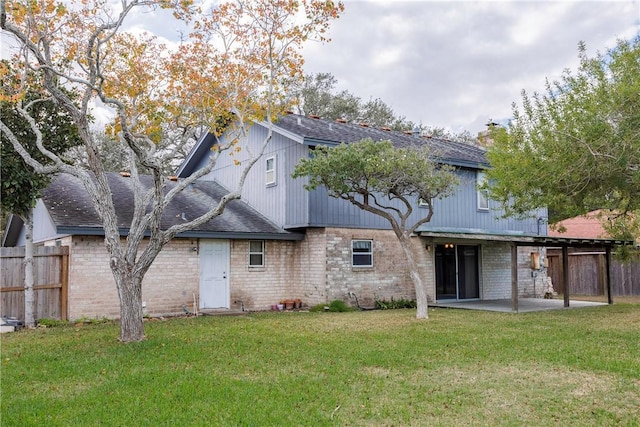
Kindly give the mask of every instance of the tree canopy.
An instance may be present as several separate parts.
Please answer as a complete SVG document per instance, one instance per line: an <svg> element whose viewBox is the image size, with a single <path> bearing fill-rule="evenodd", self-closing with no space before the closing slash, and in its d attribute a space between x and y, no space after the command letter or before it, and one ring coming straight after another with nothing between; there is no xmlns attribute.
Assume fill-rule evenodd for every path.
<svg viewBox="0 0 640 427"><path fill-rule="evenodd" d="M418 318L427 318L427 295L424 282L420 276L410 240L411 236L419 226L431 220L433 213L433 200L450 195L458 182L452 167L440 164L435 160L434 155L425 144L404 148L395 148L390 141L375 141L368 139L362 141L333 147L317 146L311 158L302 158L294 170L293 177L308 177L307 191L322 186L327 189L329 196L345 200L362 209L385 218L390 224L404 251L416 293ZM419 201L426 209L426 214L416 219L412 214Z"/></svg>
<svg viewBox="0 0 640 427"><path fill-rule="evenodd" d="M337 93L336 88L338 81L331 73L306 74L302 83L294 88L293 95L295 103L296 113L304 115L316 115L330 120L343 119L349 122L361 122L377 127L387 127L393 130L402 131L412 131L416 128L422 133L435 137L473 144L477 144L477 139L467 131L453 133L442 127L425 125L411 121L403 116L397 115L391 106L379 98L372 99L365 101L345 89Z"/></svg>
<svg viewBox="0 0 640 427"><path fill-rule="evenodd" d="M502 202L510 215L523 215L532 209L547 206L554 216L551 221L584 214L595 209L605 209L610 213L604 227L614 236L627 239L640 236L640 36L629 41L621 40L613 48L589 58L584 43L579 44L579 68L574 72L566 70L558 81L547 81L544 94L535 93L531 96L522 91L522 108L513 105L513 119L506 128L496 128L490 133L494 142L488 152L488 158L493 168L487 172L491 182L490 191L493 198Z"/></svg>
<svg viewBox="0 0 640 427"><path fill-rule="evenodd" d="M284 111L289 87L302 77L302 47L307 40L326 41L330 21L338 17L344 8L342 2L307 0L233 0L222 2L187 0L122 0L118 2L75 0L0 0L0 26L5 33L13 37L14 52L9 69L16 70L22 81L3 86L2 99L12 103L16 111L29 123L37 149L50 161L42 163L22 145L15 126L0 116L0 130L26 163L38 173L67 173L80 180L102 221L110 265L120 300L120 339L124 342L144 340L142 302L142 280L163 246L179 233L193 229L221 214L229 202L240 198L247 174L264 152L271 138L272 120ZM172 200L192 183L211 171L222 153L233 155L241 150L249 155L236 163L241 169L236 187L200 217L162 230L161 218ZM113 142L124 145L134 198L131 202L135 212L126 239L122 238L106 172L108 166L101 155L102 145L90 126L92 108L99 103L114 114L106 130ZM38 77L42 99L52 99L71 118L81 140L86 161L70 164L50 150L39 123L26 104L24 77L32 74ZM167 167L185 146L202 136L205 131L217 138L224 133L204 166L166 191ZM135 13L163 11L169 12L186 29L180 43L169 45L153 34L125 30ZM269 130L258 150L250 152L246 143L248 128L253 121L267 122ZM151 176L153 187L147 190L139 177L143 173ZM72 86L79 96L73 98L64 90ZM0 69L0 77L4 80L8 69Z"/></svg>
<svg viewBox="0 0 640 427"><path fill-rule="evenodd" d="M0 205L4 212L11 213L24 217L34 206L42 190L47 186L51 179L50 175L36 173L14 149L6 134L2 132L0 136L0 162L2 169L2 181L0 185ZM38 122L43 137L47 142L48 149L60 156L70 148L82 144L71 118L65 111L59 108L52 99L43 99L38 91L38 83L31 78L25 82L29 85L24 95L24 105L29 111L31 117ZM29 153L33 157L43 164L47 164L52 161L38 150L35 143L36 137L27 119L15 108L15 104L5 99L0 99L0 115L2 119L12 130L16 137ZM0 66L3 70L2 92L7 92L4 87L13 85L18 82L18 76L9 69L10 65L7 61L1 61Z"/></svg>

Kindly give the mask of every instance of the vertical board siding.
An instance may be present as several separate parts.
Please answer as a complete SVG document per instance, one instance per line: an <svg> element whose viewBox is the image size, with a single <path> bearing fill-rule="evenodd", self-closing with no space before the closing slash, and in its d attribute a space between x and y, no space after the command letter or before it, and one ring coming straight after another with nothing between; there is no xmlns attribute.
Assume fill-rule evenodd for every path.
<svg viewBox="0 0 640 427"><path fill-rule="evenodd" d="M569 267L570 295L579 295L600 296L605 294L605 252L570 252L568 263ZM625 263L612 258L611 269L612 295L617 296L640 296L640 261L634 260ZM556 249L547 251L549 263L548 274L551 278L555 291L559 293L564 293L565 285L563 281L561 252Z"/></svg>
<svg viewBox="0 0 640 427"><path fill-rule="evenodd" d="M290 176L297 161L307 153L307 147L278 134L274 133L262 158L257 161L248 174L242 192L242 200L257 210L279 226L283 227L287 224L303 224L307 223L306 192L303 187L303 180L295 180ZM229 189L235 188L243 168L242 163L247 160L249 151L254 153L258 151L267 135L267 130L260 126L254 126L246 139L239 144L241 150L232 156L227 153L222 153L218 159L215 167L204 179L215 180ZM276 158L276 185L266 185L266 159L273 156ZM208 159L202 159L200 166L204 165ZM234 160L240 161L240 166L234 165Z"/></svg>
<svg viewBox="0 0 640 427"><path fill-rule="evenodd" d="M374 214L362 211L347 201L330 197L324 187L308 192L303 188L307 180L303 178L293 179L291 175L298 161L309 154L309 147L280 134L274 133L265 153L248 174L242 194L242 199L282 228L297 227L335 227L391 229L386 220ZM536 211L531 219L502 218L504 211L500 209L497 202L489 200L489 211L477 210L476 171L469 169L459 169L457 173L461 182L453 195L434 201L434 214L428 228L447 228L470 229L500 232L509 231L530 234L546 234L546 226L538 229L537 217L546 217L546 210ZM260 126L254 126L246 139L239 144L243 148L232 156L227 153L221 154L214 169L205 179L215 180L228 188L233 188L243 167L234 166L234 160L244 161L247 157L247 148L255 153L267 136L267 129ZM265 185L265 160L271 156L276 156L277 185L269 186ZM415 199L415 208L410 219L411 224L428 214ZM204 165L208 159L203 158L198 166Z"/></svg>
<svg viewBox="0 0 640 427"><path fill-rule="evenodd" d="M34 261L34 285L36 305L35 314L35 319L49 318L63 320L67 319L66 306L66 301L62 301L66 292L67 275L66 262L69 253L68 246L39 246L35 248ZM1 266L0 277L2 281L0 296L0 307L2 316L14 317L24 320L24 265L25 247L14 247L12 248L1 248Z"/></svg>
<svg viewBox="0 0 640 427"><path fill-rule="evenodd" d="M475 171L469 170L458 170L460 184L452 196L434 201L434 214L427 226L431 228L450 228L484 230L498 232L510 231L531 234L541 233L546 236L546 226L538 230L537 216L546 217L546 211L535 212L535 218L521 220L512 218L502 218L504 211L499 208L497 202L490 200L490 209L486 211L477 210L477 196L475 184ZM362 211L347 201L333 198L328 196L326 189L319 188L309 194L309 220L311 226L327 226L384 229L391 228L385 219L371 213ZM414 210L408 223L414 223L428 214L426 208L419 207L416 199Z"/></svg>

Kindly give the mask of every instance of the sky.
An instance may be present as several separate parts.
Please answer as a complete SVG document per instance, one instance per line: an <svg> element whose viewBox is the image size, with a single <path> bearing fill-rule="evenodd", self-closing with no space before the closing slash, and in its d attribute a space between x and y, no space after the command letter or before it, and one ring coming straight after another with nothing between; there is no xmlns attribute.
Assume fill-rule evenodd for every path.
<svg viewBox="0 0 640 427"><path fill-rule="evenodd" d="M330 44L311 43L304 52L307 73L329 72L335 76L340 90L347 90L364 100L379 98L392 107L397 114L422 125L444 127L455 132L469 131L474 135L485 128L488 120L506 124L512 115L512 103L521 101L521 90L544 92L546 78L558 79L566 68L576 70L578 65L578 43L584 40L589 57L614 46L618 38L629 39L640 33L640 1L388 1L346 1L344 14L332 24Z"/></svg>
<svg viewBox="0 0 640 427"><path fill-rule="evenodd" d="M521 101L521 90L544 92L545 79L557 80L565 69L576 70L578 65L578 44L585 41L589 57L614 46L618 38L629 39L640 34L640 0L591 1L587 0L505 1L482 0L470 1L412 1L344 0L345 8L343 15L330 26L331 43L310 42L304 47L305 73L329 72L337 78L337 91L346 90L365 101L378 98L393 108L397 115L426 126L443 127L453 132L469 131L474 134L485 129L488 121L506 124L512 114L512 103ZM178 28L162 16L145 14L134 18L130 25L134 28L147 30L169 39L178 37Z"/></svg>

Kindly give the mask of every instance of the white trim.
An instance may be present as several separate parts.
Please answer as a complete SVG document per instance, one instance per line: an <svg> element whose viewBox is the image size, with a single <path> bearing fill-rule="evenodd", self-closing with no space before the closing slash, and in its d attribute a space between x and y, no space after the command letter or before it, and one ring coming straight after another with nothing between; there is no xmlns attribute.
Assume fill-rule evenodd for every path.
<svg viewBox="0 0 640 427"><path fill-rule="evenodd" d="M477 209L480 211L489 211L489 195L487 190L482 190L478 187L486 182L486 176L485 172L477 170L476 173L476 187Z"/></svg>
<svg viewBox="0 0 640 427"><path fill-rule="evenodd" d="M351 239L351 264L353 268L368 268L373 267L374 263L373 256L374 249L373 240L367 239ZM368 242L370 246L370 252L354 252L354 242ZM356 254L362 256L370 256L370 264L354 264L354 257Z"/></svg>
<svg viewBox="0 0 640 427"><path fill-rule="evenodd" d="M265 241L263 240L251 240L249 241L248 252L248 264L249 268L261 268L265 266ZM255 265L251 263L251 256L253 255L260 255L262 260L261 264L255 264ZM252 241L253 242L259 242L261 245L261 250L259 251L252 251L251 246Z"/></svg>
<svg viewBox="0 0 640 427"><path fill-rule="evenodd" d="M277 160L276 155L265 158L265 186L272 186L277 184ZM272 162L272 167L273 168L269 169L269 163L270 159Z"/></svg>

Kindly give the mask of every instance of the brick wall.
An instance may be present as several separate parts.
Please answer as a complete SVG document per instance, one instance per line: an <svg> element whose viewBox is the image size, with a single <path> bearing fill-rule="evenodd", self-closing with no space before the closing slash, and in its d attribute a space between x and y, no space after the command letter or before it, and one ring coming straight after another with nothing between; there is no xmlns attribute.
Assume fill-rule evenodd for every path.
<svg viewBox="0 0 640 427"><path fill-rule="evenodd" d="M249 241L231 241L231 263L230 277L231 309L265 310L285 299L300 299L307 307L327 301L325 256L326 250L324 229L308 229L304 241L265 241L265 254L264 267L249 267L248 255Z"/></svg>
<svg viewBox="0 0 640 427"><path fill-rule="evenodd" d="M296 256L298 251L297 246L299 242L279 241L265 241L264 267L249 267L249 241L230 241L231 251L230 289L231 297L231 308L239 310L243 308L249 310L268 310L273 305L284 299L295 298L302 299L304 295L303 286L300 280L300 266Z"/></svg>
<svg viewBox="0 0 640 427"><path fill-rule="evenodd" d="M69 319L77 319L82 317L95 318L108 317L112 318L119 317L119 302L115 283L109 265L109 257L106 250L103 237L85 236L73 236L71 243L69 253L68 309Z"/></svg>
<svg viewBox="0 0 640 427"><path fill-rule="evenodd" d="M482 268L481 299L508 299L512 297L511 290L511 247L508 243L498 242L489 242L482 245ZM517 256L518 274L518 284L519 296L534 296L534 279L531 274L531 252L537 252L539 248L531 247L519 247ZM543 295L543 284L547 273L543 270L538 272L535 281L535 295L539 297Z"/></svg>
<svg viewBox="0 0 640 427"><path fill-rule="evenodd" d="M481 298L486 300L511 298L511 252L510 245L506 243L492 242L481 245L481 270L482 274L481 289Z"/></svg>
<svg viewBox="0 0 640 427"><path fill-rule="evenodd" d="M77 319L82 317L95 318L109 317L114 318L119 317L119 302L115 282L109 266L109 259L103 237L85 236L74 236L70 243L69 272L69 319ZM166 314L181 313L183 303L191 310L193 306L193 295L198 293L199 288L198 267L198 254L191 249L197 246L196 240L182 239L175 239L164 247L145 276L142 287L142 297L146 305L146 312L152 314Z"/></svg>
<svg viewBox="0 0 640 427"><path fill-rule="evenodd" d="M340 299L355 305L356 302L351 293L356 294L360 306L373 306L375 299L415 299L415 291L406 266L405 256L397 239L393 232L388 230L352 229L345 229L331 228L326 230L326 289L327 301ZM352 267L351 248L351 241L355 240L373 240L373 267ZM419 259L422 266L426 265L427 259ZM416 237L416 245L420 241Z"/></svg>
<svg viewBox="0 0 640 427"><path fill-rule="evenodd" d="M407 270L403 250L392 231L382 230L321 228L308 230L303 241L265 241L265 267L250 268L248 264L248 240L230 240L230 272L229 277L231 308L235 310L267 310L282 299L299 298L308 306L340 299L355 306L357 297L359 304L364 307L373 306L375 299L415 299L415 290ZM69 271L69 315L70 319L104 317L115 318L119 316L119 302L103 238L90 236L73 236L62 240L70 246ZM192 310L194 294L199 295L199 254L192 249L198 246L197 239L173 239L160 253L146 275L143 284L143 300L146 305L146 314L163 315L182 313L183 304ZM481 245L481 299L511 298L511 284L510 247L508 243L486 242ZM430 302L435 296L434 246L431 240L417 237L412 239L421 276L426 284ZM531 276L530 254L538 248L519 248L518 259L519 294L523 296L532 295L534 282ZM373 240L373 267L352 267L351 244L352 239ZM541 295L545 273L541 271L536 279L536 294Z"/></svg>
<svg viewBox="0 0 640 427"><path fill-rule="evenodd" d="M546 256L546 248L532 247L519 247L518 256L518 281L519 295L525 297L543 297L546 290L546 283L547 273L545 267L535 272L536 276L532 277L531 262L531 253L541 253L542 255L541 260Z"/></svg>

